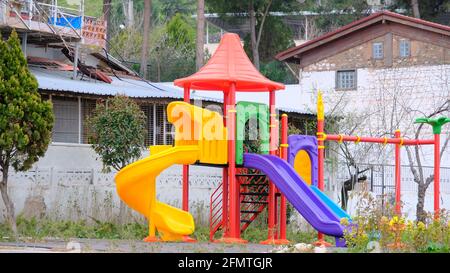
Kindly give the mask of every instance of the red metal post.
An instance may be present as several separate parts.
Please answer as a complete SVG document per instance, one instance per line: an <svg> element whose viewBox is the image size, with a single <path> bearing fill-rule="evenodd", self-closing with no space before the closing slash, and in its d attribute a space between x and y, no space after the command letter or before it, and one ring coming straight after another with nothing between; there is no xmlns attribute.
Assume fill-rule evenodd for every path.
<svg viewBox="0 0 450 273"><path fill-rule="evenodd" d="M402 143L397 143L399 144L395 144L395 212L400 215L401 213L401 160L400 156L401 152L400 150ZM400 140L401 139L401 135L400 130L396 130L395 133L394 137Z"/></svg>
<svg viewBox="0 0 450 273"><path fill-rule="evenodd" d="M281 120L282 120L281 129L282 133L281 138L281 155L282 159L287 160L288 156L288 144L287 140L288 136L288 116L285 114L283 114ZM290 243L286 239L286 198L282 193L281 197L280 206L280 234L279 239L281 240L285 240L284 244L285 243Z"/></svg>
<svg viewBox="0 0 450 273"><path fill-rule="evenodd" d="M318 143L318 187L322 192L324 188L324 147L325 149L323 137L321 137L320 133L322 133L323 135L324 129L324 120L322 119L318 119L317 127ZM323 234L319 232L318 235L318 243L321 243L324 239L324 238Z"/></svg>
<svg viewBox="0 0 450 273"><path fill-rule="evenodd" d="M435 140L434 149L434 215L435 219L439 219L440 209L440 134L434 134L434 142Z"/></svg>
<svg viewBox="0 0 450 273"><path fill-rule="evenodd" d="M360 136L336 135L328 134L324 134L324 138L329 141L335 141L362 142L374 143L387 144L394 144L409 145L434 145L435 141L434 139L410 139L392 138L368 137Z"/></svg>
<svg viewBox="0 0 450 273"><path fill-rule="evenodd" d="M266 244L273 242L275 238L276 228L275 226L276 222L275 217L276 219L276 195L275 197L276 190L275 185L271 182L269 182L268 210L268 239L260 243ZM275 94L274 90L269 93L269 105L270 121L269 125L270 131L269 148L269 152L271 155L275 155L277 146L276 145L276 138L275 140L276 132L276 123Z"/></svg>
<svg viewBox="0 0 450 273"><path fill-rule="evenodd" d="M232 83L228 91L227 123L228 135L228 171L229 193L229 211L228 215L229 219L228 234L222 241L236 243L245 243L246 241L240 238L240 197L238 181L236 179L236 165L235 142L236 111L235 107L236 99L235 93L236 89L235 83Z"/></svg>
<svg viewBox="0 0 450 273"><path fill-rule="evenodd" d="M224 232L223 237L228 237L229 226L228 215L229 204L228 201L228 191L229 187L228 180L228 168L223 168L223 172L222 185L223 189L222 196L222 227Z"/></svg>
<svg viewBox="0 0 450 273"><path fill-rule="evenodd" d="M182 209L185 211L189 211L189 165L183 165L183 179L182 183L183 187L182 200ZM187 84L185 87L184 85L184 102L190 103L190 88ZM190 128L191 130L194 128ZM193 134L190 135L193 136Z"/></svg>
<svg viewBox="0 0 450 273"><path fill-rule="evenodd" d="M229 225L228 212L229 208L228 195L229 186L228 181L228 168L223 168L223 175L222 182L223 180L222 209L222 218L223 224L222 222L224 232L223 237L228 237ZM223 103L224 101L223 109L224 113L223 117L224 125L227 126L227 111L229 103L228 98L228 92L223 92L224 96Z"/></svg>
<svg viewBox="0 0 450 273"><path fill-rule="evenodd" d="M324 143L325 139L324 126L325 122L324 117L324 106L321 92L319 91L318 95L317 108L317 129L318 151L318 187L322 192L324 189L324 150L325 148ZM332 245L324 240L324 235L320 232L318 232L318 241L313 244L320 246L330 246Z"/></svg>

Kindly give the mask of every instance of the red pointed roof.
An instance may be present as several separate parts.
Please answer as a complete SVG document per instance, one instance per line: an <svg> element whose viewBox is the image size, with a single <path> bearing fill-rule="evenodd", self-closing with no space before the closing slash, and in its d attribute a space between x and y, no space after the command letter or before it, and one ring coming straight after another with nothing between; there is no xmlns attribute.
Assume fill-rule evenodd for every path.
<svg viewBox="0 0 450 273"><path fill-rule="evenodd" d="M236 91L271 91L285 88L283 84L272 81L263 76L253 65L246 54L240 42L239 35L232 33L228 33L223 36L217 49L206 65L205 65L197 72L190 76L175 80L174 84L179 87L190 86L191 89L202 90L217 90L226 91L233 81L236 85Z"/></svg>

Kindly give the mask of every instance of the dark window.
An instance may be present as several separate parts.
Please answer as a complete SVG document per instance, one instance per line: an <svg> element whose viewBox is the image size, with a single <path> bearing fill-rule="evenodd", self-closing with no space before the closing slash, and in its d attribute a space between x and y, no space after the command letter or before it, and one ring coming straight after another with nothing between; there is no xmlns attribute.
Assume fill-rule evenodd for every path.
<svg viewBox="0 0 450 273"><path fill-rule="evenodd" d="M343 90L356 89L357 83L356 78L357 80L356 74L356 70L344 70L340 71L337 71L336 80L336 89L341 90Z"/></svg>
<svg viewBox="0 0 450 273"><path fill-rule="evenodd" d="M144 104L146 105L141 105L141 109L144 113L146 117L146 126L147 134L145 139L145 143L147 146L156 145L173 145L172 124L167 121L166 112L167 105L163 104Z"/></svg>
<svg viewBox="0 0 450 273"><path fill-rule="evenodd" d="M405 39L401 39L399 45L399 53L400 57L405 58L410 56L410 41Z"/></svg>
<svg viewBox="0 0 450 273"><path fill-rule="evenodd" d="M88 122L88 119L92 117L94 113L94 111L96 107L96 100L86 99L82 99L81 101L81 105L82 115L82 117L83 115L81 127L82 125L82 134L81 139L82 137L82 143L87 144L89 143L89 138L88 140L89 134L89 130L87 122Z"/></svg>
<svg viewBox="0 0 450 273"><path fill-rule="evenodd" d="M373 59L383 59L384 57L383 43L381 42L376 42L372 44L372 55Z"/></svg>
<svg viewBox="0 0 450 273"><path fill-rule="evenodd" d="M148 104L144 105L139 106L144 113L146 118L145 130L147 131L145 139L145 145L147 146L154 145L154 136L153 132L154 124L153 126L154 120L153 111L154 105L152 104Z"/></svg>
<svg viewBox="0 0 450 273"><path fill-rule="evenodd" d="M52 98L53 110L55 118L55 121L52 133L52 142L79 143L79 129L80 125L79 120L79 106L77 98Z"/></svg>

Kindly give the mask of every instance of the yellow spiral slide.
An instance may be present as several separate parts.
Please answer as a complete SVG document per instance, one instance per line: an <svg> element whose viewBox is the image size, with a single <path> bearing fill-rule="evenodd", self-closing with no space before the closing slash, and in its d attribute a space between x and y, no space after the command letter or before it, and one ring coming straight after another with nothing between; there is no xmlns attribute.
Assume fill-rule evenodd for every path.
<svg viewBox="0 0 450 273"><path fill-rule="evenodd" d="M168 119L175 127L175 146L151 146L151 155L127 166L118 172L115 178L118 195L128 206L142 214L149 220L149 236L146 241L156 241L156 229L163 241L178 241L194 232L195 226L193 218L190 213L161 202L156 199L156 178L165 169L175 164L193 164L197 162L217 164L223 164L227 162L226 135L226 130L223 126L223 119L218 113L209 111L183 102L173 102L168 105L167 112ZM182 135L184 129L186 133L187 124L193 128L201 128L201 133L196 135L195 141L192 133L192 139L186 139L186 135ZM215 133L220 132L221 138L211 139L203 131L204 126L208 126L208 130L212 129Z"/></svg>

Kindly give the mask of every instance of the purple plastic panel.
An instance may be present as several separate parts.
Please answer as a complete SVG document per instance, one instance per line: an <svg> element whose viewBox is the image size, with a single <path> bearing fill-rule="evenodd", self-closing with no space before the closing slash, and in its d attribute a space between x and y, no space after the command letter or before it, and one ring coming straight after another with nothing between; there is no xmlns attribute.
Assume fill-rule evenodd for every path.
<svg viewBox="0 0 450 273"><path fill-rule="evenodd" d="M317 138L313 136L303 135L290 135L288 138L288 163L292 166L294 166L295 157L299 151L304 150L309 155L311 162L312 177L311 181L313 186L318 186L318 147Z"/></svg>
<svg viewBox="0 0 450 273"><path fill-rule="evenodd" d="M291 165L282 159L276 156L271 155L244 154L244 167L258 169L268 176L269 178L286 197L287 199L296 209L314 228L323 233L332 236L339 237L343 237L344 226L340 225L340 220L334 213L314 192L301 178L296 172Z"/></svg>

